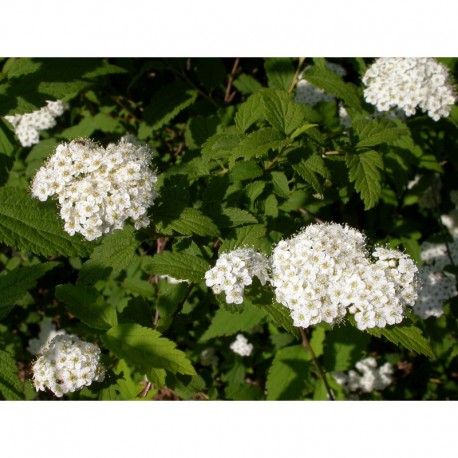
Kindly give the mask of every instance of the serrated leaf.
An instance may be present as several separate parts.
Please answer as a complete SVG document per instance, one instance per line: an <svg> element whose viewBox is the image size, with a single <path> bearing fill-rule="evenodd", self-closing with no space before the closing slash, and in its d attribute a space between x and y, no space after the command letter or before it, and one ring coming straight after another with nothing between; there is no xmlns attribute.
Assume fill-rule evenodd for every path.
<svg viewBox="0 0 458 458"><path fill-rule="evenodd" d="M214 218L215 221L219 228L235 227L244 225L249 224L254 224L258 223L258 222L255 216L245 210L240 209L235 207L229 207L224 209L221 213L220 218Z"/></svg>
<svg viewBox="0 0 458 458"><path fill-rule="evenodd" d="M302 134L315 127L318 124L307 124L307 123L303 125L295 130L291 135L291 139L294 139Z"/></svg>
<svg viewBox="0 0 458 458"><path fill-rule="evenodd" d="M251 180L259 177L263 175L263 171L261 167L253 160L244 161L246 160L237 162L230 173L230 177L231 181L240 181Z"/></svg>
<svg viewBox="0 0 458 458"><path fill-rule="evenodd" d="M333 95L343 100L347 106L359 111L362 111L361 102L356 87L349 83L345 83L341 77L329 69L325 66L316 66L311 67L304 71L302 78L308 81L317 87L322 89L328 93Z"/></svg>
<svg viewBox="0 0 458 458"><path fill-rule="evenodd" d="M264 225L260 224L255 224L247 226L238 227L233 230L232 237L225 239L221 247L221 251L231 251L237 248L250 247L258 248L262 250L266 244L266 229Z"/></svg>
<svg viewBox="0 0 458 458"><path fill-rule="evenodd" d="M264 118L263 111L263 103L261 95L257 93L249 97L246 102L240 105L235 116L235 123L238 128L244 133L255 123L263 119Z"/></svg>
<svg viewBox="0 0 458 458"><path fill-rule="evenodd" d="M235 126L231 128L227 128L224 132L217 133L208 139L202 146L202 151L201 151L203 159L207 161L214 160L223 159L230 156L232 151L246 135L241 134Z"/></svg>
<svg viewBox="0 0 458 458"><path fill-rule="evenodd" d="M49 262L31 266L19 267L6 273L0 277L0 317L4 316L15 303L23 297L28 290L34 287L36 280L43 276L47 272L55 267L60 263L57 262Z"/></svg>
<svg viewBox="0 0 458 458"><path fill-rule="evenodd" d="M24 400L24 387L18 377L18 368L15 361L11 355L7 352L0 350L0 392L6 400Z"/></svg>
<svg viewBox="0 0 458 458"><path fill-rule="evenodd" d="M135 237L135 232L133 226L127 226L120 230L116 230L112 233L104 237L101 244L94 249L89 260L84 263L78 277L78 282L92 284L102 278L105 278L107 270L115 274L127 268L136 259L136 250L140 243Z"/></svg>
<svg viewBox="0 0 458 458"><path fill-rule="evenodd" d="M305 348L300 345L295 345L279 349L276 353L267 375L266 385L267 393L267 400L297 400L301 398L305 389L310 385L308 378L310 367L310 356Z"/></svg>
<svg viewBox="0 0 458 458"><path fill-rule="evenodd" d="M409 134L409 131L405 128L397 127L387 120L372 120L360 119L352 122L352 127L358 135L359 141L355 146L358 148L372 147L383 143L387 143Z"/></svg>
<svg viewBox="0 0 458 458"><path fill-rule="evenodd" d="M114 308L105 302L103 298L95 288L90 286L66 284L56 286L56 298L65 304L70 312L91 328L105 330L117 325L117 314Z"/></svg>
<svg viewBox="0 0 458 458"><path fill-rule="evenodd" d="M216 133L220 120L217 116L210 116L206 117L202 116L196 116L189 120L185 134L185 139L188 147L193 148L197 148L201 146L206 140Z"/></svg>
<svg viewBox="0 0 458 458"><path fill-rule="evenodd" d="M198 94L196 90L192 89L186 84L178 81L165 86L152 96L151 102L145 109L143 113L143 119L139 131L139 139L146 139L152 132L159 129L170 121L182 111L194 103Z"/></svg>
<svg viewBox="0 0 458 458"><path fill-rule="evenodd" d="M284 172L276 171L271 172L273 188L273 192L279 196L285 198L289 198L289 189L288 180Z"/></svg>
<svg viewBox="0 0 458 458"><path fill-rule="evenodd" d="M3 154L9 157L13 154L17 141L14 136L13 132L9 129L4 120L0 117L0 154Z"/></svg>
<svg viewBox="0 0 458 458"><path fill-rule="evenodd" d="M253 76L242 73L233 81L233 86L244 95L252 94L258 91L263 87Z"/></svg>
<svg viewBox="0 0 458 458"><path fill-rule="evenodd" d="M267 58L264 63L264 67L267 75L269 87L275 89L280 89L288 91L294 79L295 75L295 66L294 66L291 58Z"/></svg>
<svg viewBox="0 0 458 458"><path fill-rule="evenodd" d="M234 164L238 158L242 158L245 160L249 160L253 158L261 158L267 154L270 150L279 148L284 142L284 136L274 129L268 127L266 128L262 128L247 135L232 151L230 159L230 164Z"/></svg>
<svg viewBox="0 0 458 458"><path fill-rule="evenodd" d="M132 293L142 296L146 298L150 298L154 297L155 291L153 285L145 280L138 278L133 278L127 277L122 283L122 288Z"/></svg>
<svg viewBox="0 0 458 458"><path fill-rule="evenodd" d="M184 253L180 253L165 251L164 252L154 255L151 260L145 262L144 267L145 272L158 275L168 275L176 279L183 280L188 280L194 282L199 282L203 280L206 272L210 267L206 261L199 257Z"/></svg>
<svg viewBox="0 0 458 458"><path fill-rule="evenodd" d="M263 320L266 315L267 314L260 309L251 306L247 306L238 315L221 308L217 310L211 322L209 327L201 337L200 340L205 341L216 337L229 336L244 331L249 331Z"/></svg>
<svg viewBox="0 0 458 458"><path fill-rule="evenodd" d="M370 341L370 337L366 334L359 331L349 324L345 324L328 331L323 346L323 364L327 371L345 371L353 368L356 363L363 358L368 345Z"/></svg>
<svg viewBox="0 0 458 458"><path fill-rule="evenodd" d="M258 181L260 180L249 183L245 187L245 193L249 200L250 200L251 204L255 204L254 203L259 196L263 193L264 189L266 186L266 182L264 181Z"/></svg>
<svg viewBox="0 0 458 458"><path fill-rule="evenodd" d="M404 324L402 323L391 327L366 329L365 332L379 338L382 336L391 342L398 346L402 346L405 348L418 354L424 355L434 359L436 358L430 343L423 335L421 329L411 324Z"/></svg>
<svg viewBox="0 0 458 458"><path fill-rule="evenodd" d="M356 154L347 153L346 158L347 167L349 168L349 177L350 181L355 183L355 189L360 195L365 205L365 211L375 206L381 195L381 181L382 177L380 171L384 166L382 159L379 153L373 150L370 150L365 152Z"/></svg>
<svg viewBox="0 0 458 458"><path fill-rule="evenodd" d="M126 323L112 328L104 335L101 338L105 346L119 358L125 359L129 363L134 365L145 373L147 373L152 369L164 369L170 372L192 375L196 373L185 353L177 349L175 342L165 338L158 332L152 329L135 324Z"/></svg>
<svg viewBox="0 0 458 458"><path fill-rule="evenodd" d="M184 235L218 236L219 234L219 229L210 218L198 210L191 207L182 208L181 202L173 202L169 201L155 208L153 220L159 231L166 235L172 235L174 231Z"/></svg>
<svg viewBox="0 0 458 458"><path fill-rule="evenodd" d="M27 191L9 187L0 189L0 241L12 247L32 252L39 255L50 256L61 254L67 256L88 256L94 245L84 240L79 234L72 237L64 231L63 224L58 217L58 211L54 205L40 202L32 198Z"/></svg>
<svg viewBox="0 0 458 458"><path fill-rule="evenodd" d="M264 114L269 123L276 129L285 135L289 135L304 124L305 112L304 107L300 104L293 101L291 97L286 91L276 90L265 90L260 93L263 100Z"/></svg>

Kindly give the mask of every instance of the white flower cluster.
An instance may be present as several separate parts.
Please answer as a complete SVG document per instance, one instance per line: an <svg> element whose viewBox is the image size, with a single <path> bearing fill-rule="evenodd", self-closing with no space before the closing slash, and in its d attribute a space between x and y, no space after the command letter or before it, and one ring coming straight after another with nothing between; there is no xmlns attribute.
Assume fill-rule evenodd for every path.
<svg viewBox="0 0 458 458"><path fill-rule="evenodd" d="M153 203L156 196L154 187L158 177L151 168L151 153L147 145L131 143L122 138L117 144L111 144L105 149L88 138L58 145L54 153L43 167L39 169L34 178L31 187L33 196L44 202L50 196L57 195L60 206L60 214L65 223L64 229L71 235L79 232L88 240L92 240L112 231L123 227L125 221L130 217L133 221L136 229L148 226L150 221L147 215L147 210Z"/></svg>
<svg viewBox="0 0 458 458"><path fill-rule="evenodd" d="M458 241L456 238L454 242L449 244L449 251L448 251L445 243L435 243L423 242L421 246L421 257L425 264L419 268L420 277L423 286L422 291L417 301L413 310L416 315L424 319L431 317L439 317L443 315L443 306L444 302L458 294L456 287L456 278L451 274L442 270L451 263L449 252L454 263L458 263Z"/></svg>
<svg viewBox="0 0 458 458"><path fill-rule="evenodd" d="M374 357L368 357L355 364L357 371L353 370L348 371L348 373L342 372L336 372L332 373L333 376L338 383L343 386L345 391L361 391L368 393L377 390L383 390L391 384L393 383L393 366L387 362L380 367L377 367L377 363Z"/></svg>
<svg viewBox="0 0 458 458"><path fill-rule="evenodd" d="M50 341L56 336L61 334L65 334L65 331L61 330L57 331L51 319L46 318L39 324L40 328L39 334L37 338L30 339L28 343L27 351L34 355L39 355L47 346Z"/></svg>
<svg viewBox="0 0 458 458"><path fill-rule="evenodd" d="M309 226L291 239L280 241L274 249L272 257L272 283L275 289L276 300L289 309L295 326L306 328L321 322L334 323L341 321L348 311L354 314L357 326L361 330L374 327L380 327L401 322L406 305L413 306L417 297L418 277L418 269L410 258L401 252L380 247L376 249L372 256L378 259L374 263L367 254L365 237L357 230L338 224L315 224Z"/></svg>
<svg viewBox="0 0 458 458"><path fill-rule="evenodd" d="M74 335L63 334L55 337L43 351L33 365L32 369L33 373L33 381L36 391L43 391L47 388L53 392L57 397L62 397L64 393L73 392L81 389L85 386L89 386L94 381L98 382L103 381L105 373L105 369L99 362L100 354L100 350L98 346L90 343L84 342Z"/></svg>
<svg viewBox="0 0 458 458"><path fill-rule="evenodd" d="M327 93L322 89L318 88L306 80L301 78L303 74L299 75L299 80L296 87L296 92L295 101L299 103L308 104L314 106L320 102L325 102L332 101L335 97L332 95ZM333 63L327 62L326 65L327 68L342 77L346 75L346 71L342 66Z"/></svg>
<svg viewBox="0 0 458 458"><path fill-rule="evenodd" d="M253 345L252 344L248 342L247 338L241 334L237 334L236 339L232 344L231 342L230 348L233 352L243 357L247 357L251 354L253 349Z"/></svg>
<svg viewBox="0 0 458 458"><path fill-rule="evenodd" d="M31 113L19 114L4 117L15 127L15 132L22 146L29 147L35 144L39 143L39 135L40 131L49 129L55 126L56 122L55 118L61 116L68 108L68 104L60 100L56 101L48 101L46 106L38 110Z"/></svg>
<svg viewBox="0 0 458 458"><path fill-rule="evenodd" d="M225 293L225 299L228 304L242 304L245 286L252 285L253 277L257 276L263 286L269 280L269 266L267 258L263 255L250 248L242 248L227 253L223 253L218 259L215 266L211 269L207 271L205 275L206 285L211 288L215 294Z"/></svg>
<svg viewBox="0 0 458 458"><path fill-rule="evenodd" d="M365 86L364 95L367 102L376 106L379 111L388 111L393 107L397 107L403 110L407 116L414 115L418 106L434 120L438 121L441 117L447 117L450 113L451 106L455 103L455 95L449 81L450 77L447 68L431 58L379 58L368 69L362 79Z"/></svg>

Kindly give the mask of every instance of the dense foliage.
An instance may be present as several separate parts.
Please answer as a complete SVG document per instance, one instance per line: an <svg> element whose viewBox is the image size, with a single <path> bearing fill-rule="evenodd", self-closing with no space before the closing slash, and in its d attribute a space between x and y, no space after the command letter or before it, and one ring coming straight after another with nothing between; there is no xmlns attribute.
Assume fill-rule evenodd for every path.
<svg viewBox="0 0 458 458"><path fill-rule="evenodd" d="M455 399L458 392L456 267L458 248L458 221L456 217L458 108L441 109L428 99L425 110L434 110L434 120L411 103L406 117L402 110L378 111L367 100L362 78L375 59L133 59L40 59L12 58L0 61L0 399L58 399L50 390L35 391L32 370L42 349L35 339L64 330L83 348L101 348L90 352L91 374L76 378L62 399L132 400L137 399L285 400L290 399ZM224 253L234 251L263 265L251 249L268 257L281 240L288 240L310 224L341 223L366 234L369 251L378 246L402 250L419 266L423 287L417 303L399 323L360 330L352 315L299 329L260 269L256 274L246 269L243 295L229 300L208 284L209 272ZM61 143L88 146L99 156L129 140L130 151L142 158L135 184L124 179L130 203L149 176L144 199L153 201L142 218L142 209L105 223L104 232L87 238L87 232L69 229L61 217L64 201L75 197L71 188L62 200L32 197L31 182ZM453 79L458 82L458 59L438 59ZM378 87L370 93L381 108L394 106L382 101ZM64 357L61 376L50 362L59 385L69 363ZM110 180L110 200L123 185ZM64 346L51 359L76 353ZM152 154L153 174L147 172L146 150ZM43 110L30 118L14 116ZM49 102L64 101L57 111ZM119 180L125 171L116 168Z"/></svg>

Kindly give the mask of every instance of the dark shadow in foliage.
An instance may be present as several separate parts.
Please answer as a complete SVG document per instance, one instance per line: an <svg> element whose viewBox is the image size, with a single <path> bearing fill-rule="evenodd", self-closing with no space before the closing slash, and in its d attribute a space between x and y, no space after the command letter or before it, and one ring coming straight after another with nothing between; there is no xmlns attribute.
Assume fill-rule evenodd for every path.
<svg viewBox="0 0 458 458"><path fill-rule="evenodd" d="M75 92L90 86L93 78L97 76L96 70L103 65L103 60L98 58L89 59L85 58L35 58L30 60L30 73L20 74L17 78L13 76L8 82L4 93L0 98L0 112L5 113L21 105L21 99L40 107L45 105L47 100L64 97L64 95L70 95L63 92L58 98L55 90L47 91L48 84L57 82L70 84L70 88L74 88Z"/></svg>
<svg viewBox="0 0 458 458"><path fill-rule="evenodd" d="M142 297L137 297L129 300L128 304L123 310L119 318L119 323L137 323L143 326L148 327L152 327L153 319L152 311L151 306L151 302L146 299Z"/></svg>
<svg viewBox="0 0 458 458"><path fill-rule="evenodd" d="M328 332L324 346L324 368L329 371L353 369L356 363L363 358L365 350L370 340L370 336L366 333L358 330L348 323L337 327ZM339 368L338 363L346 365Z"/></svg>

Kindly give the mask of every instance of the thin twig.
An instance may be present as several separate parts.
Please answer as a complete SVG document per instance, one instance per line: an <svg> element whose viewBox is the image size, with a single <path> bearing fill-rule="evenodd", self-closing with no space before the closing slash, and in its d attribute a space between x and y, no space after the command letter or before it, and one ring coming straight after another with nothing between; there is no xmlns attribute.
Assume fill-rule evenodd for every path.
<svg viewBox="0 0 458 458"><path fill-rule="evenodd" d="M304 57L300 57L299 60L297 68L288 92L291 93L294 88L298 82L298 76L300 72L305 59Z"/></svg>
<svg viewBox="0 0 458 458"><path fill-rule="evenodd" d="M327 393L329 400L335 400L335 398L330 387L329 386L324 372L320 365L313 349L311 346L307 336L303 328L299 327L299 329L302 339L302 344L310 353L321 378L323 380Z"/></svg>
<svg viewBox="0 0 458 458"><path fill-rule="evenodd" d="M228 80L224 100L225 103L229 103L232 99L234 97L235 93L231 93L232 82L233 82L240 60L239 58L236 58L234 62L232 70Z"/></svg>
<svg viewBox="0 0 458 458"><path fill-rule="evenodd" d="M308 216L314 219L317 223L324 224L325 224L325 221L321 219L309 211L303 208L299 208L299 212L304 215Z"/></svg>
<svg viewBox="0 0 458 458"><path fill-rule="evenodd" d="M145 398L152 387L152 383L148 381L145 386L145 387L136 397Z"/></svg>

